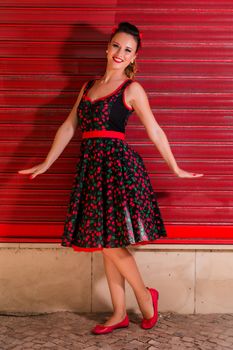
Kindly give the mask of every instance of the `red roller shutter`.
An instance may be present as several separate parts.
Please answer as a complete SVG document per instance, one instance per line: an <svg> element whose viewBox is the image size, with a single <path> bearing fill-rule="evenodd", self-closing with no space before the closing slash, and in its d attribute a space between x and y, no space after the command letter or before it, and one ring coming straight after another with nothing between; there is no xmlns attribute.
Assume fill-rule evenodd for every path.
<svg viewBox="0 0 233 350"><path fill-rule="evenodd" d="M229 0L159 1L78 1L32 0L19 1L2 0L0 6L0 52L1 90L0 121L1 134L0 143L1 184L0 221L0 242L60 242L66 210L80 148L80 129L60 157L47 172L32 180L17 173L18 169L24 169L43 161L49 150L58 127L64 121L72 107L83 82L104 73L106 44L113 25L123 20L137 24L143 33L143 48L139 54L137 79L147 91L154 115L167 135L173 152L180 167L188 171L203 172L205 177L197 179L181 179L172 174L146 133L136 114L131 115L127 129L127 140L142 156L151 178L169 235L168 243L233 243L233 161L232 157L233 133L233 62L233 2Z"/></svg>

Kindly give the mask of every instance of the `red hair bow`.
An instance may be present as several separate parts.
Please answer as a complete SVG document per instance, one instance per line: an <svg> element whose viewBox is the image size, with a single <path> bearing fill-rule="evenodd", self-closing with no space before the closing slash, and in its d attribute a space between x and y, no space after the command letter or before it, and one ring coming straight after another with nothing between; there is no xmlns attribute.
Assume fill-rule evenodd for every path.
<svg viewBox="0 0 233 350"><path fill-rule="evenodd" d="M112 28L112 33L114 33L118 27L116 26L118 25L114 25Z"/></svg>

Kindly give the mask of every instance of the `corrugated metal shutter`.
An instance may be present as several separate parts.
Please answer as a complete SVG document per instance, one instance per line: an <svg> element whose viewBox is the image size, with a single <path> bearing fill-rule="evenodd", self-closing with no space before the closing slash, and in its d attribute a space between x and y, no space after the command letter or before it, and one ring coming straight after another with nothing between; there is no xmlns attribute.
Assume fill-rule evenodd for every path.
<svg viewBox="0 0 233 350"><path fill-rule="evenodd" d="M233 243L232 191L233 177L232 143L233 125L232 75L233 71L232 56L232 41L233 1L195 0L189 3L185 1L98 1L44 0L12 1L2 0L0 5L1 71L1 138L0 142L1 180L0 224L1 230L1 242L59 242L61 234L80 145L80 130L75 136L60 157L46 173L31 181L16 172L43 161L49 150L57 129L67 116L77 97L78 92L84 81L93 77L98 77L104 72L106 43L113 25L123 20L137 24L143 33L143 48L138 57L139 71L136 78L146 89L155 116L167 135L172 149L180 167L189 171L202 172L206 175L199 179L180 179L173 175L148 137L143 126L136 115L131 115L127 130L127 140L143 157L155 189L171 242L178 243L216 243Z"/></svg>

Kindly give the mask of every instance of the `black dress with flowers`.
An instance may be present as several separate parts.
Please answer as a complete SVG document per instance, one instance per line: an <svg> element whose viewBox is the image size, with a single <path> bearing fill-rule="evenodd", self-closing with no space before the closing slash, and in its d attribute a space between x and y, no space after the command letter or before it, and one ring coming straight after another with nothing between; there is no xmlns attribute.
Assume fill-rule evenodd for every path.
<svg viewBox="0 0 233 350"><path fill-rule="evenodd" d="M142 158L125 140L113 137L82 138L80 149L80 155L77 165L70 196L61 244L62 246L69 247L79 251L95 251L107 248L125 247L131 245L155 243L156 240L167 236L163 221L157 202L156 196ZM97 130L109 130L124 133L128 119L133 110L130 106L126 105L124 94L125 88L135 80L127 79L115 90L109 95L93 100L86 95L96 80L89 80L86 84L82 98L77 109L78 124L82 132Z"/></svg>

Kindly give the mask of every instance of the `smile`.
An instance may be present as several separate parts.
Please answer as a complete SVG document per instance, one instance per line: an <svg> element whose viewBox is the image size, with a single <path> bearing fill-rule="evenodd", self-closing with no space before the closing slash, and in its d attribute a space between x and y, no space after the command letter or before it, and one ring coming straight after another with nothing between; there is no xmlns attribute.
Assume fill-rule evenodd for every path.
<svg viewBox="0 0 233 350"><path fill-rule="evenodd" d="M124 61L117 58L113 57L113 59L116 63L120 63Z"/></svg>

